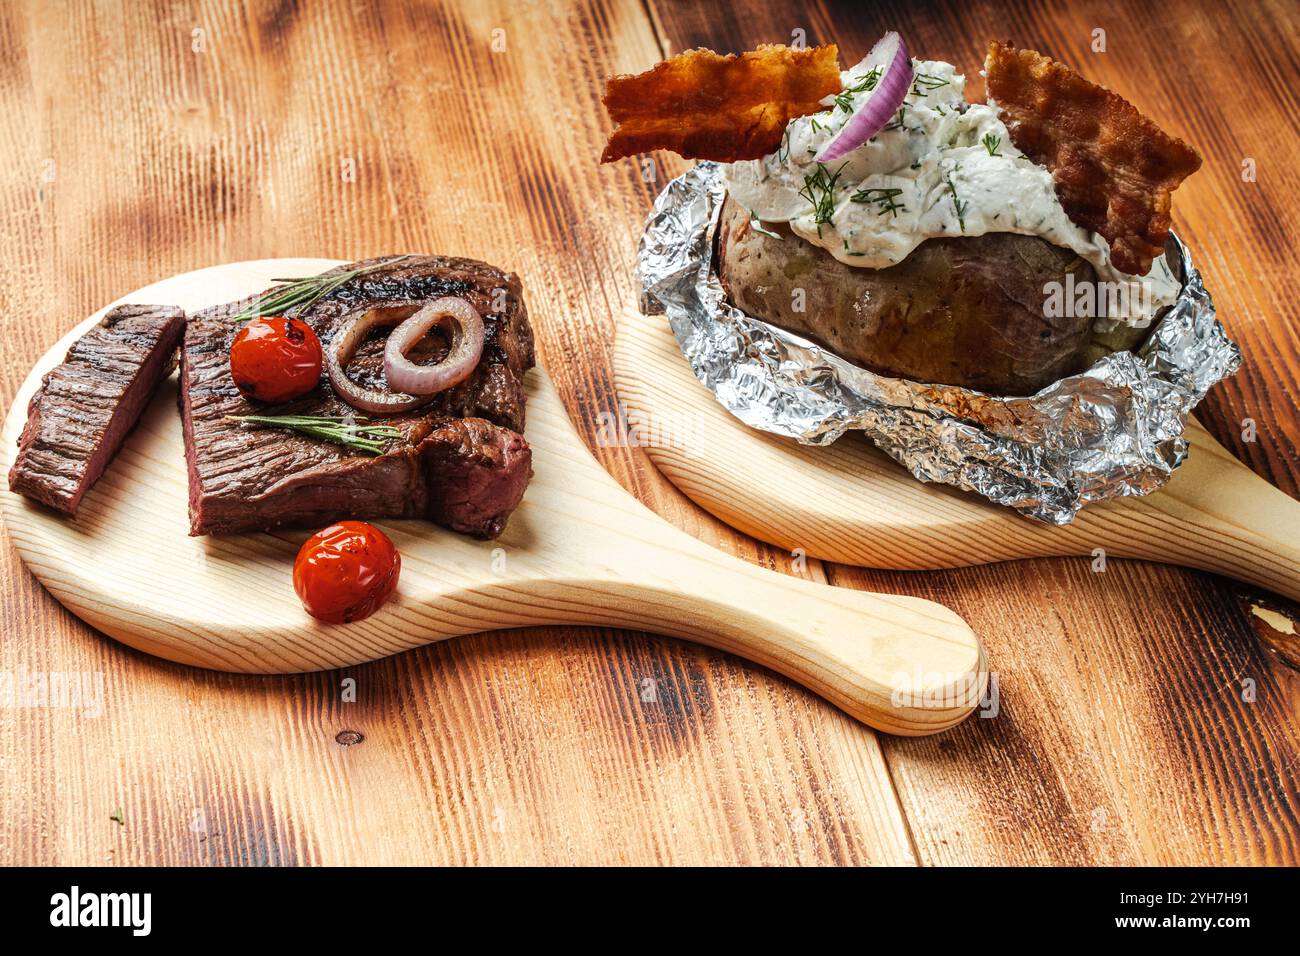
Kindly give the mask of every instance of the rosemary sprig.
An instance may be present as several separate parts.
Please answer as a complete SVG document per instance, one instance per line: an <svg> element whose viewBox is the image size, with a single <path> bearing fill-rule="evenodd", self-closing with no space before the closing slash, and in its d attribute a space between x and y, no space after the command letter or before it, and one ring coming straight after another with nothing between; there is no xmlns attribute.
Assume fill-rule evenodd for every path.
<svg viewBox="0 0 1300 956"><path fill-rule="evenodd" d="M944 178L949 188L955 211L958 218L962 233L965 234L965 227L964 214L968 207L968 202L959 199L958 194L952 181L950 173L945 173Z"/></svg>
<svg viewBox="0 0 1300 956"><path fill-rule="evenodd" d="M833 175L823 163L817 163L817 171L804 177L804 187L798 194L808 201L813 208L814 221L821 235L821 225L831 223L835 205L835 187L844 167L848 163L842 164Z"/></svg>
<svg viewBox="0 0 1300 956"><path fill-rule="evenodd" d="M277 315L297 306L308 306L357 277L409 257L409 254L361 268L337 273L325 273L307 277L271 280L287 284L272 290L234 316L232 322L239 323L264 315Z"/></svg>
<svg viewBox="0 0 1300 956"><path fill-rule="evenodd" d="M985 134L981 141L991 157L1001 156L997 151L1000 145L1001 139L997 136L990 132Z"/></svg>
<svg viewBox="0 0 1300 956"><path fill-rule="evenodd" d="M877 205L879 216L889 212L895 218L899 211L906 211L906 207L897 201L897 197L903 193L903 188L867 188L854 193L849 199L853 202L863 204L871 203Z"/></svg>
<svg viewBox="0 0 1300 956"><path fill-rule="evenodd" d="M401 430L393 426L366 424L367 419L359 417L290 415L274 416L250 415L227 416L232 420L252 425L286 428L319 439L376 455L382 454L387 440L401 436Z"/></svg>
<svg viewBox="0 0 1300 956"><path fill-rule="evenodd" d="M863 79L853 86L846 88L834 98L834 104L846 113L852 112L853 104L853 97L857 94L874 90L880 79L882 71L882 67L876 66Z"/></svg>

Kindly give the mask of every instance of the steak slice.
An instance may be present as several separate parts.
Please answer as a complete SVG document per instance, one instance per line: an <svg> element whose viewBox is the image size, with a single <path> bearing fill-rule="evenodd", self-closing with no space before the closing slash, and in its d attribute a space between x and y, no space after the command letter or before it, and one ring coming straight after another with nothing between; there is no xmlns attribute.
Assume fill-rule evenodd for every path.
<svg viewBox="0 0 1300 956"><path fill-rule="evenodd" d="M103 473L162 381L174 369L175 352L186 322L183 310L172 306L124 305L110 310L101 321L73 344L63 363L47 373L29 404L27 421L18 443L18 451L8 479L11 490L74 517L84 495Z"/></svg>
<svg viewBox="0 0 1300 956"><path fill-rule="evenodd" d="M423 443L427 480L436 492L429 496L429 515L434 521L452 529L481 538L494 538L500 534L510 512L522 497L531 475L531 452L523 436L480 419L450 420L433 432Z"/></svg>
<svg viewBox="0 0 1300 956"><path fill-rule="evenodd" d="M350 314L361 308L416 308L445 294L465 297L483 316L486 340L479 365L471 377L421 408L391 416L365 415L340 400L326 378L306 397L274 407L249 402L239 393L229 372L229 349L238 327L230 318L258 297L197 313L187 327L181 362L181 403L189 477L190 534L230 533L290 526L317 526L343 518L426 518L457 531L488 539L500 534L531 478L531 451L521 433L525 418L523 377L535 361L532 335L518 277L474 260L428 256L370 259L331 271L369 269L316 302L282 313L309 323L326 347ZM364 415L369 424L392 426L400 431L381 455L371 455L285 429L244 426L229 416L248 415ZM385 388L382 331L364 342L346 368L350 377L367 386ZM418 361L440 360L448 345L434 332L411 355Z"/></svg>

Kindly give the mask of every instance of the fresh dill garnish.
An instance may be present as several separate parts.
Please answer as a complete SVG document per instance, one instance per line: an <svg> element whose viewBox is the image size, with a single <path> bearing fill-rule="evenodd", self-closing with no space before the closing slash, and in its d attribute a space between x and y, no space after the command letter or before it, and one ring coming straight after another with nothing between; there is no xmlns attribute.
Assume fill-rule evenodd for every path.
<svg viewBox="0 0 1300 956"><path fill-rule="evenodd" d="M852 112L853 105L852 103L853 97L857 94L874 90L881 77L882 67L876 66L863 79L853 86L847 88L835 97L834 102L836 106L845 112Z"/></svg>
<svg viewBox="0 0 1300 956"><path fill-rule="evenodd" d="M122 810L119 805L109 817L111 821L116 822L120 827L125 825L124 815Z"/></svg>
<svg viewBox="0 0 1300 956"><path fill-rule="evenodd" d="M820 124L814 116L809 118L811 129L816 132L822 132L830 128L821 123Z"/></svg>
<svg viewBox="0 0 1300 956"><path fill-rule="evenodd" d="M889 213L896 218L899 211L906 211L906 207L897 201L897 197L903 193L903 188L869 188L858 191L851 196L852 202L865 204L869 203L877 205L878 215Z"/></svg>
<svg viewBox="0 0 1300 956"><path fill-rule="evenodd" d="M944 178L949 188L955 211L958 218L962 233L965 234L965 226L964 215L968 207L968 202L960 200L954 184L949 173L945 173Z"/></svg>
<svg viewBox="0 0 1300 956"><path fill-rule="evenodd" d="M786 129L783 133L781 145L777 152L777 158L779 162L784 163L788 161L790 153L789 130L788 125Z"/></svg>
<svg viewBox="0 0 1300 956"><path fill-rule="evenodd" d="M997 151L1000 145L1001 139L990 132L985 134L981 141L991 157L1001 156Z"/></svg>
<svg viewBox="0 0 1300 956"><path fill-rule="evenodd" d="M831 223L835 206L835 186L846 163L841 165L832 175L824 164L818 162L816 171L804 177L804 188L799 191L799 195L810 203L813 209L814 222L817 226L820 237L822 225Z"/></svg>
<svg viewBox="0 0 1300 956"><path fill-rule="evenodd" d="M887 130L896 130L904 128L904 120L906 104L902 104L899 109L895 120L883 128Z"/></svg>
<svg viewBox="0 0 1300 956"><path fill-rule="evenodd" d="M922 96L929 92L942 87L948 85L950 81L941 77L930 74L922 73L916 73L914 76L914 82L912 88L912 95ZM920 89L924 89L927 93L922 93Z"/></svg>
<svg viewBox="0 0 1300 956"><path fill-rule="evenodd" d="M383 454L387 440L400 437L401 430L393 426L367 424L367 419L359 417L294 415L272 416L252 415L227 416L232 420L251 425L285 428L319 439L376 455Z"/></svg>
<svg viewBox="0 0 1300 956"><path fill-rule="evenodd" d="M380 268L389 266L410 256L404 255L357 269L291 279L274 279L270 281L287 283L272 290L233 316L232 321L238 323L266 315L278 315L296 306L306 307L355 278Z"/></svg>
<svg viewBox="0 0 1300 956"><path fill-rule="evenodd" d="M754 231L779 241L783 241L783 237L764 228L761 221L751 210L750 215L750 226Z"/></svg>

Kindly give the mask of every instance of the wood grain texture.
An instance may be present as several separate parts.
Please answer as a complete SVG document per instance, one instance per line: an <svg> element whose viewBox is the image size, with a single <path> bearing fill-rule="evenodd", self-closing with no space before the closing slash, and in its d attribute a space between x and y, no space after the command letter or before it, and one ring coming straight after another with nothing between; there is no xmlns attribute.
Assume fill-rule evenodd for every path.
<svg viewBox="0 0 1300 956"><path fill-rule="evenodd" d="M698 538L764 567L789 570L789 556L738 536L684 501L651 467L601 429L618 408L607 367L614 315L634 302L630 261L654 189L633 166L596 167L606 128L598 100L604 77L660 55L641 3L327 3L294 4L76 4L57 14L38 2L0 7L0 126L13 151L0 173L0 316L0 398L8 403L34 360L89 311L156 278L225 261L288 255L352 258L414 248L483 258L522 274L543 358L574 422L610 472L642 500ZM95 635L40 589L7 541L0 575L5 607L0 673L101 675L102 717L67 707L0 708L0 863L908 863L915 857L874 733L795 685L726 654L632 632L546 628L468 638L328 675L276 678L223 676L160 663ZM349 729L365 741L345 748L335 738ZM825 580L815 561L801 575Z"/></svg>
<svg viewBox="0 0 1300 956"><path fill-rule="evenodd" d="M832 566L827 576L838 584L879 589L907 586L948 603L967 618L988 646L1003 708L996 719L976 720L932 743L885 742L883 748L922 863L1296 863L1300 858L1299 740L1295 721L1300 681L1250 636L1257 627L1267 642L1290 640L1250 612L1265 605L1300 620L1295 604L1277 603L1256 589L1194 573L1117 560L1095 575L1088 559L1047 559L960 570L905 574ZM972 99L983 97L977 70L989 39L1011 40L1061 59L1111 87L1206 155L1205 167L1178 190L1174 226L1188 243L1229 332L1242 347L1247 365L1198 409L1199 420L1233 455L1293 499L1300 493L1300 418L1296 398L1300 374L1300 275L1293 268L1300 215L1290 198L1299 184L1295 77L1300 45L1294 10L1286 3L943 2L699 4L650 0L668 52L704 45L726 53L788 39L800 29L808 43L836 41L845 60L853 63L887 28L900 30L915 53L965 65ZM1091 50L1097 29L1105 31L1106 53ZM1253 161L1255 180L1242 179L1246 161Z"/></svg>
<svg viewBox="0 0 1300 956"><path fill-rule="evenodd" d="M1249 606L1265 599L1205 576L1130 563L1096 576L1076 560L1053 560L946 572L894 573L821 566L736 534L688 502L606 426L618 410L609 369L615 319L636 302L630 266L644 213L679 161L660 156L650 183L635 162L595 167L607 127L598 102L605 74L648 68L669 44L737 49L802 28L860 55L886 25L902 29L916 49L970 64L993 35L1041 46L1113 85L1207 153L1207 166L1179 192L1176 218L1250 366L1202 412L1216 438L1284 492L1297 494L1295 187L1296 28L1284 5L1196 3L1172 26L1166 4L844 4L840 9L773 3L546 2L32 3L0 6L0 130L10 150L0 173L0 400L9 402L33 362L84 314L156 278L221 262L290 255L354 258L408 248L474 256L520 271L559 396L602 464L643 502L698 538L760 565L854 587L937 598L956 608L988 643L1000 690L1000 712L927 741L885 740L786 680L725 654L636 633L551 627L464 638L340 672L269 678L222 675L159 662L95 635L42 591L6 541L0 563L0 672L102 674L102 717L65 707L0 708L0 863L525 863L1298 862L1296 686L1255 649ZM1111 51L1087 61L1090 29L1106 26ZM1244 155L1258 160L1259 182L1239 181ZM1238 422L1250 416L1260 437L1243 446ZM365 736L350 747L335 741L347 729ZM1253 703L1243 701L1242 678L1255 680Z"/></svg>

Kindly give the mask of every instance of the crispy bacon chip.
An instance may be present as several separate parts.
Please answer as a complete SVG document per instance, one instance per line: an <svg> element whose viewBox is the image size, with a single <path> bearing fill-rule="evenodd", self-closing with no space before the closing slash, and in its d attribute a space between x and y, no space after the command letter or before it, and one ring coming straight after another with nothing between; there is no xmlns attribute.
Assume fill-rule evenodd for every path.
<svg viewBox="0 0 1300 956"><path fill-rule="evenodd" d="M618 124L603 152L602 163L657 149L670 149L689 159L704 159L725 162L759 158L777 149L790 119L824 110L819 101L841 91L837 46L833 45L798 50L780 45L760 45L756 51L724 56L707 49L694 49L662 62L643 74L611 77L603 101L611 118Z"/></svg>
<svg viewBox="0 0 1300 956"><path fill-rule="evenodd" d="M1079 76L1069 68L1032 50L1021 50L993 42L985 64L989 102L997 107L1016 147L1036 162L1052 170L1057 194L1068 215L1077 224L1100 234L1110 241L1113 265L1128 274L1145 274L1164 249L1171 223L1171 196L1180 183L1202 165L1199 153L1182 141L1163 132L1120 96Z"/></svg>

